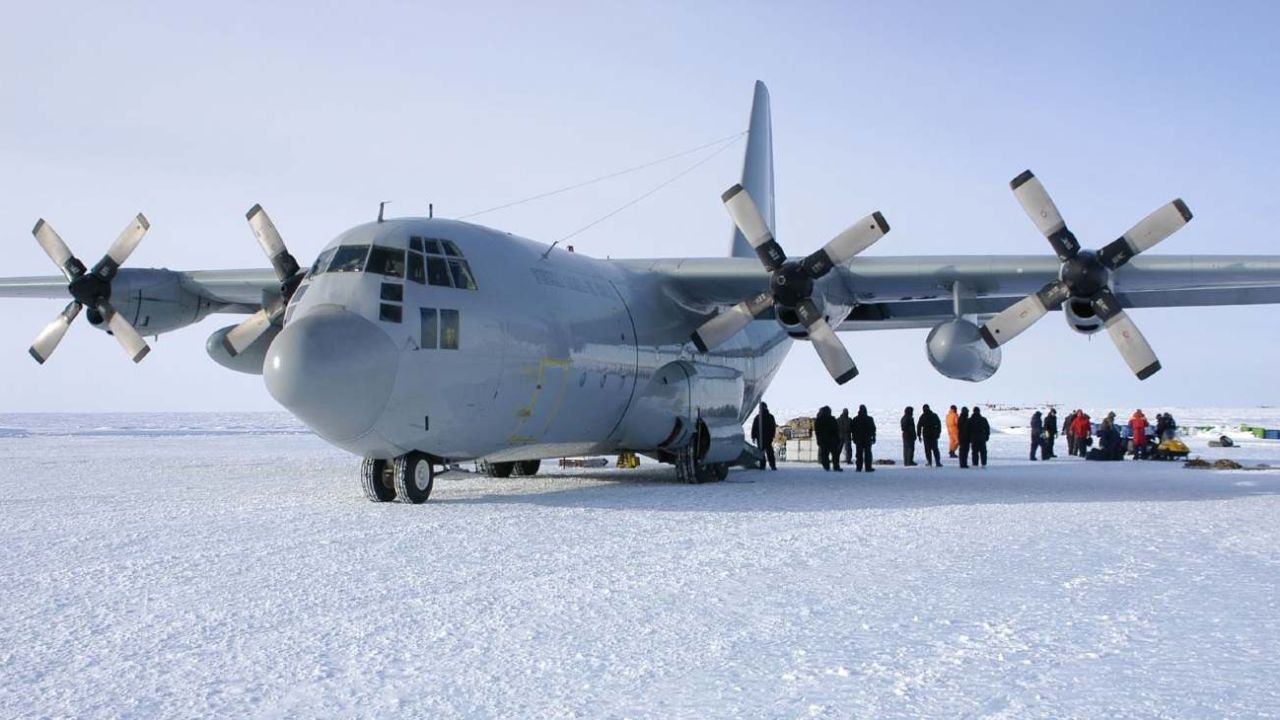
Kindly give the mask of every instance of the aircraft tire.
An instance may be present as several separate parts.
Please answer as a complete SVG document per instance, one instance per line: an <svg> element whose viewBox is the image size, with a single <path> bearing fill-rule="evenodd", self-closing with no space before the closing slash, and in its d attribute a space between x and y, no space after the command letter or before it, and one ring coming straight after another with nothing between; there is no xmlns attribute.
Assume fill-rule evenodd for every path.
<svg viewBox="0 0 1280 720"><path fill-rule="evenodd" d="M395 488L395 498L398 502L417 504L425 502L429 497L433 487L435 471L429 458L423 453L414 451L396 458L392 464L393 483Z"/></svg>
<svg viewBox="0 0 1280 720"><path fill-rule="evenodd" d="M507 478L511 476L515 468L515 462L491 462L487 464L487 474L493 478Z"/></svg>
<svg viewBox="0 0 1280 720"><path fill-rule="evenodd" d="M523 477L532 477L536 475L540 468L540 460L527 460L525 461L518 461L514 463L514 474Z"/></svg>
<svg viewBox="0 0 1280 720"><path fill-rule="evenodd" d="M388 502L395 499L395 492L394 487L386 482L385 473L387 466L387 461L382 459L367 458L362 462L361 471L361 487L366 498L373 502Z"/></svg>

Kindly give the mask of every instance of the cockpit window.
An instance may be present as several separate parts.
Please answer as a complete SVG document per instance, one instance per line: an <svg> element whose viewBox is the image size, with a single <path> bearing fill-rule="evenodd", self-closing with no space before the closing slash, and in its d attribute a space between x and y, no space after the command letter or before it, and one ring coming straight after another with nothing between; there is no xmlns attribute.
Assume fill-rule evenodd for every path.
<svg viewBox="0 0 1280 720"><path fill-rule="evenodd" d="M367 268L367 273L378 274L391 277L403 278L405 273L405 251L401 249L374 245L370 253Z"/></svg>
<svg viewBox="0 0 1280 720"><path fill-rule="evenodd" d="M454 287L472 290L476 289L476 285L473 277L466 262L458 260L450 260L449 264L454 285Z"/></svg>
<svg viewBox="0 0 1280 720"><path fill-rule="evenodd" d="M364 268L366 259L370 250L370 245L345 245L338 247L326 272L361 272Z"/></svg>
<svg viewBox="0 0 1280 720"><path fill-rule="evenodd" d="M325 272L337 248L329 248L321 253L317 258L309 270L308 275L313 276Z"/></svg>
<svg viewBox="0 0 1280 720"><path fill-rule="evenodd" d="M446 261L442 258L430 256L426 258L427 264L427 275L429 284L435 286L452 287L450 276Z"/></svg>
<svg viewBox="0 0 1280 720"><path fill-rule="evenodd" d="M442 240L445 254L454 257L460 257L462 256L456 245L451 240Z"/></svg>
<svg viewBox="0 0 1280 720"><path fill-rule="evenodd" d="M426 253L439 255L442 254L439 241L435 239L429 238L425 240Z"/></svg>

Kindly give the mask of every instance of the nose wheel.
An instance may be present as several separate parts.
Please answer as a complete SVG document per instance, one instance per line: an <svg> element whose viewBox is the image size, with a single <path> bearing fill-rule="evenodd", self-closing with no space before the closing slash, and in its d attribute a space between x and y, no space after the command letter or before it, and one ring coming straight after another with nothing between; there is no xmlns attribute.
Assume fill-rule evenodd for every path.
<svg viewBox="0 0 1280 720"><path fill-rule="evenodd" d="M395 501L419 505L428 499L433 488L435 469L426 453L412 452L390 460L366 458L361 465L361 487L366 498L374 502L386 502Z"/></svg>

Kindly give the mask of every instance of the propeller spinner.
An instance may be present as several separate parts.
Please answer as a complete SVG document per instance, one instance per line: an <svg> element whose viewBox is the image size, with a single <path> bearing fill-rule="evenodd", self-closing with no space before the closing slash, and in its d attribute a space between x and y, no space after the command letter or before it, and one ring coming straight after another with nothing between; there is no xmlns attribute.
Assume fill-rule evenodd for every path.
<svg viewBox="0 0 1280 720"><path fill-rule="evenodd" d="M1110 288L1112 273L1134 257L1164 240L1192 219L1192 213L1182 199L1176 199L1154 211L1117 239L1097 251L1083 250L1038 178L1029 169L1011 181L1011 189L1028 216L1046 238L1062 263L1059 278L1001 312L982 326L980 333L989 347L997 348L1023 332L1051 310L1072 298L1087 302L1104 324L1112 340L1133 372L1141 381L1156 373L1161 366L1152 348L1122 307Z"/></svg>
<svg viewBox="0 0 1280 720"><path fill-rule="evenodd" d="M92 322L106 322L111 333L135 363L141 361L149 351L149 347L129 321L119 314L110 302L112 283L122 265L134 250L149 228L149 222L139 213L120 234L100 261L90 270L76 257L52 227L41 218L32 230L36 240L68 280L68 290L73 299L56 318L42 329L29 351L34 359L42 364L48 360L81 310L88 307Z"/></svg>
<svg viewBox="0 0 1280 720"><path fill-rule="evenodd" d="M821 249L798 261L789 261L749 193L740 185L735 185L723 194L722 199L735 224L756 252L765 268L771 273L770 289L746 299L703 324L692 334L691 339L700 352L706 352L726 341L770 307L777 306L793 309L806 328L810 339L828 371L838 384L843 384L858 374L856 365L812 299L814 282L869 247L886 234L890 228L880 212L872 213L836 236Z"/></svg>

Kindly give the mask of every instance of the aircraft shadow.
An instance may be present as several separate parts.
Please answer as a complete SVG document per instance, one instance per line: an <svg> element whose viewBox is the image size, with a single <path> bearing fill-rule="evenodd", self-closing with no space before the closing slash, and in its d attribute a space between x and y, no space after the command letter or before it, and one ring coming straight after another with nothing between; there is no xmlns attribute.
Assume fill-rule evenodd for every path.
<svg viewBox="0 0 1280 720"><path fill-rule="evenodd" d="M694 486L676 482L670 467L648 467L632 470L607 470L576 474L548 474L504 486L503 491L474 496L432 498L432 504L522 504L562 507L677 512L821 512L864 509L893 509L975 505L1111 502L1198 502L1280 494L1280 471L1216 471L1183 469L1179 463L1090 463L1068 459L1039 466L1025 464L962 470L954 466L940 468L884 468L871 475L853 472L827 473L807 467L785 467L776 472L734 470L727 481ZM573 487L563 487L565 481L580 483ZM556 488L539 490L555 482Z"/></svg>

